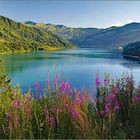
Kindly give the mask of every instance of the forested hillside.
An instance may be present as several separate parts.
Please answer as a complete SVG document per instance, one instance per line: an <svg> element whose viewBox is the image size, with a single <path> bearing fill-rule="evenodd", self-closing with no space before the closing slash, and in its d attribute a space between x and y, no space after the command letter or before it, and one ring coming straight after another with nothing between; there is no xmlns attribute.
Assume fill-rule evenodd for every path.
<svg viewBox="0 0 140 140"><path fill-rule="evenodd" d="M137 60L140 61L140 41L136 42L133 42L125 46L123 50L123 54L124 58L133 60Z"/></svg>
<svg viewBox="0 0 140 140"><path fill-rule="evenodd" d="M75 46L65 39L59 36L52 33L52 32L37 28L29 26L26 25L12 20L8 18L1 16L0 17L0 53L5 53L10 52L8 53L17 52L22 52L36 50L41 49L60 48L68 48L75 47Z"/></svg>

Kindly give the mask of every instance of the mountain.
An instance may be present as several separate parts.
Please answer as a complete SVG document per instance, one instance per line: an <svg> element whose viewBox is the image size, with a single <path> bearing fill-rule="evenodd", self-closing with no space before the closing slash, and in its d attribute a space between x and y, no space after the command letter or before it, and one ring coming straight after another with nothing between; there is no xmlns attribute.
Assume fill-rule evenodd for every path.
<svg viewBox="0 0 140 140"><path fill-rule="evenodd" d="M36 25L36 23L32 21L25 21L27 22L23 22L23 23L31 25Z"/></svg>
<svg viewBox="0 0 140 140"><path fill-rule="evenodd" d="M59 36L49 31L47 31L42 28L37 28L33 26L29 26L29 24L35 25L36 23L29 21L31 22L25 23L20 23L12 20L3 16L0 16L0 53L13 52L22 52L36 50L41 49L45 49L68 48L75 47L74 45L62 37Z"/></svg>
<svg viewBox="0 0 140 140"><path fill-rule="evenodd" d="M123 47L131 42L140 41L140 24L138 23L132 23L121 27L112 27L104 29L90 28L78 28L74 29L74 28L59 27L59 25L56 25L56 29L54 27L53 31L55 29L55 33L61 35L66 38L73 43L80 46L95 47L93 46L100 47L105 47L116 48ZM49 30L52 29L48 26L49 27L45 29Z"/></svg>
<svg viewBox="0 0 140 140"><path fill-rule="evenodd" d="M85 43L89 37L93 36L101 31L101 29L93 28L77 28L67 27L63 25L62 25L46 24L45 30L46 29L48 31L50 31L56 34L58 34L62 36L63 37L64 37L71 42L81 47L85 45Z"/></svg>
<svg viewBox="0 0 140 140"><path fill-rule="evenodd" d="M132 42L139 41L140 41L140 24L138 23L130 23L132 24L128 24L121 27L118 27L110 28L102 30L98 33L93 36L88 37L87 41L85 41L85 45L92 45L90 44L97 46L101 46L115 48L123 47Z"/></svg>
<svg viewBox="0 0 140 140"><path fill-rule="evenodd" d="M77 28L67 27L63 25L48 24L44 24L42 23L40 27L40 23L36 23L36 24L32 26L39 28L42 28L48 31L50 31L65 38L71 42L72 42L77 45L81 46L83 42L82 41L86 39L88 36L92 36L99 32L100 30L101 32L101 29L93 28ZM25 22L26 24L31 25L30 23Z"/></svg>
<svg viewBox="0 0 140 140"><path fill-rule="evenodd" d="M121 27L117 27L113 26L108 28L103 29L93 28L70 28L63 25L45 24L44 24L43 28L56 34L66 38L67 39L71 42L81 47L83 46L88 47L95 47L93 46L100 47L119 48L123 47L132 42L140 41L140 23L129 23L131 24L127 24Z"/></svg>

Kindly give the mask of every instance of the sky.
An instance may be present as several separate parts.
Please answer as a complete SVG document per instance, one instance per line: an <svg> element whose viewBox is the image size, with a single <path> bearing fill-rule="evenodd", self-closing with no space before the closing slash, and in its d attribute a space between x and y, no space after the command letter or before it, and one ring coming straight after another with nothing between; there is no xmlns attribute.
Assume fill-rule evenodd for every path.
<svg viewBox="0 0 140 140"><path fill-rule="evenodd" d="M17 21L29 21L40 22L57 24L64 25L70 27L89 27L104 28L112 26L121 26L128 23L135 22L140 22L140 1L105 1L83 0L0 0L0 15L2 15L8 17Z"/></svg>

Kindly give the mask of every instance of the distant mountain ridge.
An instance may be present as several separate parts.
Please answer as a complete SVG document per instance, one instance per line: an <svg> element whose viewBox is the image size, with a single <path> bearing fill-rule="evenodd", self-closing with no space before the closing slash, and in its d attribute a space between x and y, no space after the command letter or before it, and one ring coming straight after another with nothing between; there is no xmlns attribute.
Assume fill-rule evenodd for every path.
<svg viewBox="0 0 140 140"><path fill-rule="evenodd" d="M70 48L75 47L74 45L62 37L59 36L49 31L47 31L42 28L38 28L31 26L37 24L30 21L30 22L27 23L31 25L29 26L24 23L20 23L10 19L3 16L0 16L0 53L4 53L23 52L36 50L41 49L54 49L59 48L57 49L64 48Z"/></svg>
<svg viewBox="0 0 140 140"><path fill-rule="evenodd" d="M102 47L117 48L123 47L132 42L140 41L140 23L135 23L134 21L133 23L127 24L123 26L119 27L112 26L112 27L107 28L103 29L93 28L75 28L67 27L63 25L45 24L44 23L43 28L56 34L66 38L67 39L71 42L81 47L83 46L94 47L94 46L98 47ZM35 26L39 27L37 24Z"/></svg>
<svg viewBox="0 0 140 140"><path fill-rule="evenodd" d="M135 23L135 22L119 27L111 26L113 27L97 29L99 28L77 28L67 27L63 25L46 24L42 23L43 22L38 23L31 21L27 21L23 23L17 22L3 16L0 16L0 53L9 52L18 52L36 50L40 49L59 48L70 48L75 47L75 45L79 46L80 47L97 47L114 48L118 49L123 48L129 44L133 42L137 42L140 41L140 23Z"/></svg>

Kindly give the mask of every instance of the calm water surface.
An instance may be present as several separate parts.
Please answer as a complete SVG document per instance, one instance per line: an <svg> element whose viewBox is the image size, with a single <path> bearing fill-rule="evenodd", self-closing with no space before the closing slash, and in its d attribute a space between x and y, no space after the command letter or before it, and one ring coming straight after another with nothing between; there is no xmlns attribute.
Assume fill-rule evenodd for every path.
<svg viewBox="0 0 140 140"><path fill-rule="evenodd" d="M60 76L63 70L65 80L67 80L71 82L72 87L76 87L80 88L84 87L88 89L90 91L92 91L94 87L93 86L95 82L96 73L100 73L99 74L102 80L103 77L105 72L109 72L111 77L115 78L119 76L124 72L133 73L134 78L136 82L140 81L140 64L134 64L134 62L131 62L123 59L121 53L115 50L108 50L96 48L93 49L89 48L84 48L80 49L73 49L49 52L47 53L44 51L35 52L22 54L13 54L1 55L0 58L4 59L3 63L9 76L12 80L12 84L15 85L19 84L22 90L22 91L26 91L29 86L32 87L34 86L35 80L39 81L41 85L45 85L47 80L48 71L50 72L50 76L52 80L53 79L55 71L57 71Z"/></svg>

